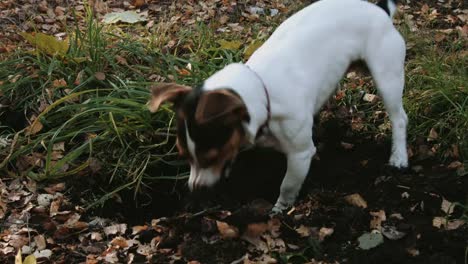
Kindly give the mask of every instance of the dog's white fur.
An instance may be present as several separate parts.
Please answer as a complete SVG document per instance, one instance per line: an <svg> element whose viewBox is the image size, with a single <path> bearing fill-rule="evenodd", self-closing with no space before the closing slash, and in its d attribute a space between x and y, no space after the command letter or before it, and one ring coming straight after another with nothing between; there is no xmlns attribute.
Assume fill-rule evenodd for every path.
<svg viewBox="0 0 468 264"><path fill-rule="evenodd" d="M249 139L253 144L258 130L267 118L267 100L262 81L268 90L271 102L271 118L269 127L281 150L287 155L287 171L281 186L280 195L273 210L283 210L294 202L308 171L311 160L316 151L312 138L313 116L333 93L351 62L361 59L366 62L384 102L392 124L392 152L389 163L396 167L406 167L408 163L406 144L406 133L407 117L402 105L402 94L404 86L404 74L405 42L392 23L391 17L376 5L360 0L322 0L311 5L292 16L280 25L272 35L251 57L245 65L238 63L228 65L205 81L203 90L211 90L228 87L236 91L246 104L251 120L245 126ZM200 172L191 172L189 186L193 186L193 181ZM220 176L204 175L196 178L211 178ZM394 12L396 8L391 0L390 11ZM211 183L217 179L205 179Z"/></svg>

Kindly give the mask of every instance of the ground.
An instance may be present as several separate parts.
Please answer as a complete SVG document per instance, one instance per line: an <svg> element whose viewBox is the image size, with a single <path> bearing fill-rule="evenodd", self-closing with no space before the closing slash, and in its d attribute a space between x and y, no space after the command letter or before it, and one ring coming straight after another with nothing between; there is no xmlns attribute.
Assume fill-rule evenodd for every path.
<svg viewBox="0 0 468 264"><path fill-rule="evenodd" d="M466 145L462 118L466 118L466 70L467 6L463 1L423 1L416 3L402 1L395 22L407 40L408 52L406 106L410 117L409 148L410 168L399 170L388 166L390 143L388 120L369 76L358 72L348 73L340 89L316 118L313 137L318 149L296 205L282 215L269 216L269 211L277 196L286 164L283 154L268 149L256 148L242 153L233 168L232 175L209 193L193 194L188 191L184 177L169 177L140 183L139 178L113 192L106 187L113 183L105 173L104 157L98 156L101 162L74 174L76 162L62 163L57 179L39 177L48 159L36 149L29 154L21 153L0 173L0 263L330 263L468 263L468 180L462 150ZM194 48L204 43L173 33L162 32L157 25L167 22L175 33L199 22L212 23L219 19L217 45L226 50L235 50L259 36L265 37L288 15L310 1L293 4L287 1L214 1L177 3L170 1L89 1L99 19L111 11L135 10L148 13L142 27L121 26L109 29L116 36L124 32L140 42L157 46L157 53L179 56L185 68L180 68L175 60L163 65L175 65L176 70L147 69L146 59L117 56L117 64L128 66L136 63L132 71L154 81L172 80L186 82L198 80L194 73L205 76L230 59L247 58L251 45L245 45L244 52L224 53L211 49L199 51ZM32 1L7 1L0 3L0 34L5 40L0 46L0 58L6 59L19 47L27 46L17 31L31 32L35 29L62 40L69 34L64 27L76 24L69 12L72 7L84 13L87 5L79 1ZM44 107L28 120L29 137L24 140L0 137L0 157L13 160L15 145L46 145L47 137L33 137L48 129L54 132L53 121L38 118L53 105L39 100ZM413 87L420 85L431 87L441 84L458 91L450 101L461 109L459 114L435 116L436 110L425 105L428 94ZM79 73L71 71L72 77L60 79L50 69L48 82L56 89L72 84L80 86ZM0 115L1 125L18 130L21 111L7 110ZM95 79L117 86L122 79L112 79L111 63L92 72ZM57 164L66 158L70 142L52 145ZM0 86L12 87L26 76L14 73L0 80ZM199 53L209 57L211 68L201 68L197 63ZM149 175L164 175L159 168L143 165ZM428 105L435 106L443 99L431 93ZM162 39L150 39L148 32L164 35ZM125 172L138 174L138 168L128 167ZM429 112L436 121L427 125ZM78 26L86 28L85 21L77 19ZM101 136L96 129L88 138ZM117 166L107 174L118 175ZM10 88L5 88L0 95L10 94ZM122 140L129 140L121 129ZM137 144L149 138L141 136ZM188 60L184 55L196 54Z"/></svg>

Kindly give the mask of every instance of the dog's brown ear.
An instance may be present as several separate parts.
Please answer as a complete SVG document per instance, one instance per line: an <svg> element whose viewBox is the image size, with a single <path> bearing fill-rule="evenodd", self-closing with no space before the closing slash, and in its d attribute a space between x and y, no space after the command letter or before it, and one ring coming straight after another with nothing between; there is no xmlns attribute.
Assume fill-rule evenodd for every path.
<svg viewBox="0 0 468 264"><path fill-rule="evenodd" d="M218 89L220 90L209 91L202 94L198 103L195 114L195 119L198 124L203 124L212 121L216 119L222 120L225 124L232 124L232 123L249 119L248 112L246 107L244 103L238 95L226 89Z"/></svg>
<svg viewBox="0 0 468 264"><path fill-rule="evenodd" d="M166 101L173 102L177 101L179 99L189 93L193 89L190 87L181 85L173 83L165 83L157 85L151 87L151 98L147 105L151 112L156 112L159 108L162 103Z"/></svg>

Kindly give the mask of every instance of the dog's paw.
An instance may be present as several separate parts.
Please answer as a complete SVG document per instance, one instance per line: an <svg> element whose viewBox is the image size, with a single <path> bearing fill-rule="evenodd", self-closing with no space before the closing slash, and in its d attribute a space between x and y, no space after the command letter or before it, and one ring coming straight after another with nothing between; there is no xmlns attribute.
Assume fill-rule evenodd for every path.
<svg viewBox="0 0 468 264"><path fill-rule="evenodd" d="M280 215L284 212L283 211L287 210L290 206L286 204L282 203L278 201L272 209L271 208L270 216L279 215Z"/></svg>
<svg viewBox="0 0 468 264"><path fill-rule="evenodd" d="M283 211L284 210L275 206L271 209L271 210L269 214L272 217L277 216L282 214Z"/></svg>
<svg viewBox="0 0 468 264"><path fill-rule="evenodd" d="M408 158L406 153L400 153L394 152L390 158L389 163L392 166L399 169L407 168L408 166Z"/></svg>

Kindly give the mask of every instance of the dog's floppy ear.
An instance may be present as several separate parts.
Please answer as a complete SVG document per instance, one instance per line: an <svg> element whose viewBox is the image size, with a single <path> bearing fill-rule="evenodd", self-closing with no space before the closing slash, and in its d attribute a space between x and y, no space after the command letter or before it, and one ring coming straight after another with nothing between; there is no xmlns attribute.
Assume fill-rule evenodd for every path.
<svg viewBox="0 0 468 264"><path fill-rule="evenodd" d="M210 91L203 93L200 98L196 110L195 115L195 119L198 124L203 124L212 121L216 119L222 119L223 122L227 124L231 124L234 122L246 120L248 121L249 117L247 109L244 103L238 95L227 89L217 89L219 90Z"/></svg>
<svg viewBox="0 0 468 264"><path fill-rule="evenodd" d="M161 104L166 101L174 102L189 93L193 89L190 87L173 83L164 83L157 85L151 87L151 98L147 105L151 112L156 112Z"/></svg>

